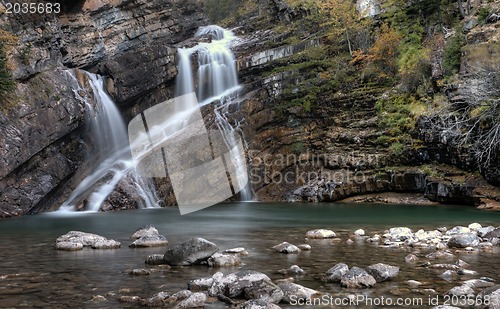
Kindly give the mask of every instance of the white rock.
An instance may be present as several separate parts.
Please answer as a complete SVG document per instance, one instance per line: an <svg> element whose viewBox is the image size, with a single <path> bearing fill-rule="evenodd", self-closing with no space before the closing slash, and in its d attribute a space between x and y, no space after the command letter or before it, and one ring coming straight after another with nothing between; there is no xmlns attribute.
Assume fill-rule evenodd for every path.
<svg viewBox="0 0 500 309"><path fill-rule="evenodd" d="M354 235L361 236L365 236L366 233L365 232L363 229L359 229L355 231L354 234Z"/></svg>

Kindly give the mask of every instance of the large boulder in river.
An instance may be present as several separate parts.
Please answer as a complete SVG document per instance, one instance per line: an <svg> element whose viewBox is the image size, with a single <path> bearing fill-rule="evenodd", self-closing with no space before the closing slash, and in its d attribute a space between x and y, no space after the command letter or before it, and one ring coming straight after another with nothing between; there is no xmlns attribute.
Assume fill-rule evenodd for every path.
<svg viewBox="0 0 500 309"><path fill-rule="evenodd" d="M159 235L159 233L157 229L153 226L152 225L148 225L139 228L132 234L130 238L134 240L142 237L148 235Z"/></svg>
<svg viewBox="0 0 500 309"><path fill-rule="evenodd" d="M213 243L202 238L192 238L187 241L177 245L167 250L163 258L165 262L170 265L177 266L186 266L200 263L207 260L211 256L220 249Z"/></svg>
<svg viewBox="0 0 500 309"><path fill-rule="evenodd" d="M349 268L347 264L341 263L339 263L334 266L328 270L323 278L323 280L327 282L338 283L341 281L342 276L344 276L349 270Z"/></svg>
<svg viewBox="0 0 500 309"><path fill-rule="evenodd" d="M496 238L500 238L500 228L497 228L489 232L486 235L485 234L483 238L488 239Z"/></svg>
<svg viewBox="0 0 500 309"><path fill-rule="evenodd" d="M373 287L376 283L376 279L363 269L356 267L352 267L341 279L340 283L342 287L351 288L369 288Z"/></svg>
<svg viewBox="0 0 500 309"><path fill-rule="evenodd" d="M472 233L466 233L464 234L457 234L451 237L448 242L447 244L449 247L464 248L472 246L477 246L479 243L479 239L476 234Z"/></svg>
<svg viewBox="0 0 500 309"><path fill-rule="evenodd" d="M374 279L375 277L376 282L382 282L394 279L397 275L399 272L399 267L389 265L381 263L376 263L378 264L374 264L367 267L367 271Z"/></svg>
<svg viewBox="0 0 500 309"><path fill-rule="evenodd" d="M55 248L59 250L65 250L69 251L80 250L84 247L90 247L94 249L113 249L121 247L121 243L114 240L108 239L102 236L95 234L78 231L71 231L57 238Z"/></svg>

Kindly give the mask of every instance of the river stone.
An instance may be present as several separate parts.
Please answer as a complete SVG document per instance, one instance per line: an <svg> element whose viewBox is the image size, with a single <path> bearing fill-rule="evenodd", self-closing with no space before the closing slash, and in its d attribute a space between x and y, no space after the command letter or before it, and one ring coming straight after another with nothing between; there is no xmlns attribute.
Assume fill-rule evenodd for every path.
<svg viewBox="0 0 500 309"><path fill-rule="evenodd" d="M367 267L367 271L374 279L375 277L376 282L381 282L388 281L393 279L398 275L399 271L399 267L389 265L381 263L376 263L378 264L374 264Z"/></svg>
<svg viewBox="0 0 500 309"><path fill-rule="evenodd" d="M213 243L206 240L202 238L191 238L191 239L183 243L177 245L167 250L164 255L164 259L166 263L170 265L181 266L186 266L200 263L207 260L211 256L218 251L218 247Z"/></svg>
<svg viewBox="0 0 500 309"><path fill-rule="evenodd" d="M149 298L145 301L145 305L152 307L159 307L163 306L166 302L166 301L170 296L171 295L167 292L162 291L155 294L151 297Z"/></svg>
<svg viewBox="0 0 500 309"><path fill-rule="evenodd" d="M490 287L495 285L495 283L491 281L480 279L473 279L462 282L464 283L462 284L470 287L474 289L479 288L483 288Z"/></svg>
<svg viewBox="0 0 500 309"><path fill-rule="evenodd" d="M296 246L287 242L284 242L272 247L276 252L287 254L297 254L301 252L301 250Z"/></svg>
<svg viewBox="0 0 500 309"><path fill-rule="evenodd" d="M165 264L164 255L162 254L153 254L146 257L145 264L152 265L158 265Z"/></svg>
<svg viewBox="0 0 500 309"><path fill-rule="evenodd" d="M236 247L238 248L234 248L228 249L223 251L223 253L234 254L236 254L240 256L246 256L248 255L248 251L245 248L241 247Z"/></svg>
<svg viewBox="0 0 500 309"><path fill-rule="evenodd" d="M448 281L448 282L452 281L453 277L455 273L450 270L446 270L445 272L438 276L444 280Z"/></svg>
<svg viewBox="0 0 500 309"><path fill-rule="evenodd" d="M120 242L108 239L102 236L95 234L78 231L71 231L57 238L55 248L59 250L70 250L67 248L75 248L71 250L80 250L77 248L84 247L90 247L94 249L113 249L118 248L121 246ZM67 243L71 243L82 244L73 246ZM63 243L59 246L58 243Z"/></svg>
<svg viewBox="0 0 500 309"><path fill-rule="evenodd" d="M317 229L315 230L311 230L307 232L305 237L309 239L321 239L332 238L336 237L336 235L333 231L325 229Z"/></svg>
<svg viewBox="0 0 500 309"><path fill-rule="evenodd" d="M100 295L94 295L90 301L93 302L106 302L107 300L104 296Z"/></svg>
<svg viewBox="0 0 500 309"><path fill-rule="evenodd" d="M236 307L238 309L281 309L278 305L261 300L250 300L241 304Z"/></svg>
<svg viewBox="0 0 500 309"><path fill-rule="evenodd" d="M451 237L447 245L450 247L462 248L466 248L472 246L476 246L479 244L479 240L477 236L473 233L466 233L464 234L458 234Z"/></svg>
<svg viewBox="0 0 500 309"><path fill-rule="evenodd" d="M482 226L478 223L472 223L468 225L468 228L471 230L478 230L482 228Z"/></svg>
<svg viewBox="0 0 500 309"><path fill-rule="evenodd" d="M207 291L211 287L214 282L214 277L218 277L221 278L224 276L222 272L218 272L211 277L205 278L201 278L193 280L188 283L188 289L195 292L202 291Z"/></svg>
<svg viewBox="0 0 500 309"><path fill-rule="evenodd" d="M138 296L133 296L123 295L125 296L121 296L117 299L121 302L130 303L136 303L140 301L142 299Z"/></svg>
<svg viewBox="0 0 500 309"><path fill-rule="evenodd" d="M464 269L460 269L459 271L458 269L456 273L461 276L476 276L480 274L477 271Z"/></svg>
<svg viewBox="0 0 500 309"><path fill-rule="evenodd" d="M151 272L149 270L145 269L134 269L129 271L129 275L136 276L146 276L151 274Z"/></svg>
<svg viewBox="0 0 500 309"><path fill-rule="evenodd" d="M283 275L291 275L300 276L305 275L306 272L301 268L297 265L293 265L286 269L282 269L277 272Z"/></svg>
<svg viewBox="0 0 500 309"><path fill-rule="evenodd" d="M474 295L474 291L470 286L464 285L460 285L462 286L457 286L449 290L447 293L449 295L460 297L461 296L473 297Z"/></svg>
<svg viewBox="0 0 500 309"><path fill-rule="evenodd" d="M57 242L55 245L56 250L72 251L82 250L84 246L83 245L82 243L77 243L65 241L61 241L63 242Z"/></svg>
<svg viewBox="0 0 500 309"><path fill-rule="evenodd" d="M144 236L151 235L159 235L159 233L157 229L153 226L151 225L147 225L149 226L145 226L138 229L132 234L130 238L134 240L137 239L138 239Z"/></svg>
<svg viewBox="0 0 500 309"><path fill-rule="evenodd" d="M478 236L484 238L484 236L491 232L495 230L496 229L492 226L487 226L489 227L484 227L479 229L476 231Z"/></svg>
<svg viewBox="0 0 500 309"><path fill-rule="evenodd" d="M483 238L487 239L500 238L500 228L497 228L492 231L486 234Z"/></svg>
<svg viewBox="0 0 500 309"><path fill-rule="evenodd" d="M366 233L365 232L363 229L359 229L355 231L354 234L354 235L361 236L365 236Z"/></svg>
<svg viewBox="0 0 500 309"><path fill-rule="evenodd" d="M467 227L460 226L456 226L450 230L449 229L446 233L446 235L450 236L460 234L464 234L469 233L472 231Z"/></svg>
<svg viewBox="0 0 500 309"><path fill-rule="evenodd" d="M240 265L241 264L241 260L240 259L237 255L233 254L225 254L216 252L208 260L208 266L211 267L224 267Z"/></svg>
<svg viewBox="0 0 500 309"><path fill-rule="evenodd" d="M419 260L419 258L414 254L408 254L405 258L405 262L408 263L413 264L418 262Z"/></svg>
<svg viewBox="0 0 500 309"><path fill-rule="evenodd" d="M181 290L171 295L169 298L172 302L182 301L182 300L186 299L192 295L193 295L193 292L188 290Z"/></svg>
<svg viewBox="0 0 500 309"><path fill-rule="evenodd" d="M318 291L293 283L283 283L278 285L284 293L282 301L288 303L294 302L298 300L305 299L309 299L316 295L321 295Z"/></svg>
<svg viewBox="0 0 500 309"><path fill-rule="evenodd" d="M440 251L442 250L434 252L433 252L426 255L425 257L428 259L434 260L435 259L453 259L454 257L455 256L451 253L444 251Z"/></svg>
<svg viewBox="0 0 500 309"><path fill-rule="evenodd" d="M244 295L246 299L259 299L271 303L279 303L282 299L284 295L283 291L277 285L273 283L269 280L264 280L256 282L250 286L244 288Z"/></svg>
<svg viewBox="0 0 500 309"><path fill-rule="evenodd" d="M460 269L460 267L456 265L450 264L433 264L431 265L427 265L428 267L432 269L447 270L452 270L456 271Z"/></svg>
<svg viewBox="0 0 500 309"><path fill-rule="evenodd" d="M298 248L304 251L310 251L312 249L310 245L308 244L301 244L297 247L300 247Z"/></svg>
<svg viewBox="0 0 500 309"><path fill-rule="evenodd" d="M323 278L324 278L324 281L328 282L339 283L341 280L342 276L343 276L348 272L349 268L347 264L342 263L338 263L327 271Z"/></svg>
<svg viewBox="0 0 500 309"><path fill-rule="evenodd" d="M199 292L196 292L191 295L187 298L180 302L176 307L177 308L197 308L204 307L204 305L207 299L207 296L203 293Z"/></svg>
<svg viewBox="0 0 500 309"><path fill-rule="evenodd" d="M404 241L413 237L413 235L412 230L406 227L395 227L397 228L393 228L389 229L389 233L384 235L387 237L391 240L394 241Z"/></svg>
<svg viewBox="0 0 500 309"><path fill-rule="evenodd" d="M144 235L137 239L128 246L134 248L143 247L148 247L167 246L168 242L165 236L156 234L157 235Z"/></svg>
<svg viewBox="0 0 500 309"><path fill-rule="evenodd" d="M365 270L358 267L352 267L347 273L342 276L340 283L342 287L351 288L369 288L373 287L376 283L376 279L365 271Z"/></svg>
<svg viewBox="0 0 500 309"><path fill-rule="evenodd" d="M250 270L246 270L235 273L236 280L230 280L226 287L224 295L230 298L238 297L243 293L245 288L249 288L254 285L262 281L266 281L271 282L271 279L266 275L262 273Z"/></svg>

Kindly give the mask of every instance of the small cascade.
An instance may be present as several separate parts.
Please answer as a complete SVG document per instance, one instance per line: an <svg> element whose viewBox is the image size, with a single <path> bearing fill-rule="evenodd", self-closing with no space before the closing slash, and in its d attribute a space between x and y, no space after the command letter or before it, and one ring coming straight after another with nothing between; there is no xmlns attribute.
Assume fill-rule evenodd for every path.
<svg viewBox="0 0 500 309"><path fill-rule="evenodd" d="M211 25L199 28L195 35L196 37L207 36L211 37L211 42L201 42L195 46L178 50L178 58L179 74L176 81L176 96L182 95L196 91L200 107L214 102L215 119L219 128L223 133L226 144L232 148L237 142L239 127L233 127L227 117L230 105L239 104L238 91L241 87L238 82L235 57L229 46L230 42L235 39L234 33L215 25ZM245 201L251 200L251 192L250 187L247 183L246 162L239 162L239 158L245 158L244 154L239 153L239 148L233 159L238 161L233 163L236 167L237 181L243 189L240 192L240 198ZM197 77L197 88L192 74L193 69L190 58L193 54L197 55L198 62Z"/></svg>
<svg viewBox="0 0 500 309"><path fill-rule="evenodd" d="M88 123L89 135L93 137L87 161L92 162L98 162L91 174L84 178L60 208L59 211L73 211L88 195L87 211L99 211L103 203L116 187L122 178L128 175L133 179L134 184L146 207L154 207L156 199L152 185L134 175L134 165L130 153L126 127L119 111L111 98L105 91L103 78L85 71L98 109L94 111L91 104L86 104L90 114L96 114ZM67 72L76 80L71 70Z"/></svg>

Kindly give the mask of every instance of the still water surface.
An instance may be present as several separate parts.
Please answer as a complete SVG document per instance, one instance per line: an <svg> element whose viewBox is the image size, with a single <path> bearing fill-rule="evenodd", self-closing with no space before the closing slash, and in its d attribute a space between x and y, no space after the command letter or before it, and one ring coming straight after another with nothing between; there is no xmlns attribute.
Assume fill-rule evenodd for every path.
<svg viewBox="0 0 500 309"><path fill-rule="evenodd" d="M428 297L406 289L404 281L412 279L423 282L421 289L432 288L442 295L452 287L460 284L460 278L448 283L438 277L439 273L405 264L404 257L411 252L421 256L428 252L412 248L391 249L360 241L348 246L345 241L356 229L363 228L370 235L381 233L390 227L407 226L415 231L421 228L427 230L445 226L467 225L475 221L483 225L500 225L500 213L479 211L473 208L445 206L313 204L226 203L183 216L174 208L133 210L113 213L89 213L65 215L55 214L43 214L0 221L0 308L18 307L35 308L87 308L126 307L117 301L120 295L136 295L146 298L160 291L176 292L185 288L190 280L210 276L217 271L228 273L246 268L266 273L272 280L285 278L276 271L296 264L307 271L307 275L295 279L297 283L328 293L346 295L353 292L367 295L393 297L398 294L408 297ZM214 242L222 249L244 246L251 255L242 258L244 265L238 267L215 269L200 266L166 269L155 268L150 276L134 277L127 274L129 269L148 267L143 263L148 254L164 253L164 248L133 249L128 247L130 235L138 228L152 223L173 245L193 237L202 237ZM377 284L375 289L360 291L346 291L336 284L324 284L320 278L330 267L339 262L362 267L381 262L402 267L396 281ZM122 242L122 248L114 250L94 250L86 248L82 251L68 252L53 250L55 238L71 230L78 230L97 234ZM344 240L338 244L323 240L309 240L313 251L292 255L283 255L274 252L269 248L283 241L298 244L306 243L304 236L306 231L315 228L326 228L334 230ZM500 268L496 267L500 254L498 250L492 252L460 253L455 256L470 263L481 276L488 276L500 281ZM105 303L89 302L93 295L103 295L109 300ZM207 308L225 308L219 303Z"/></svg>

